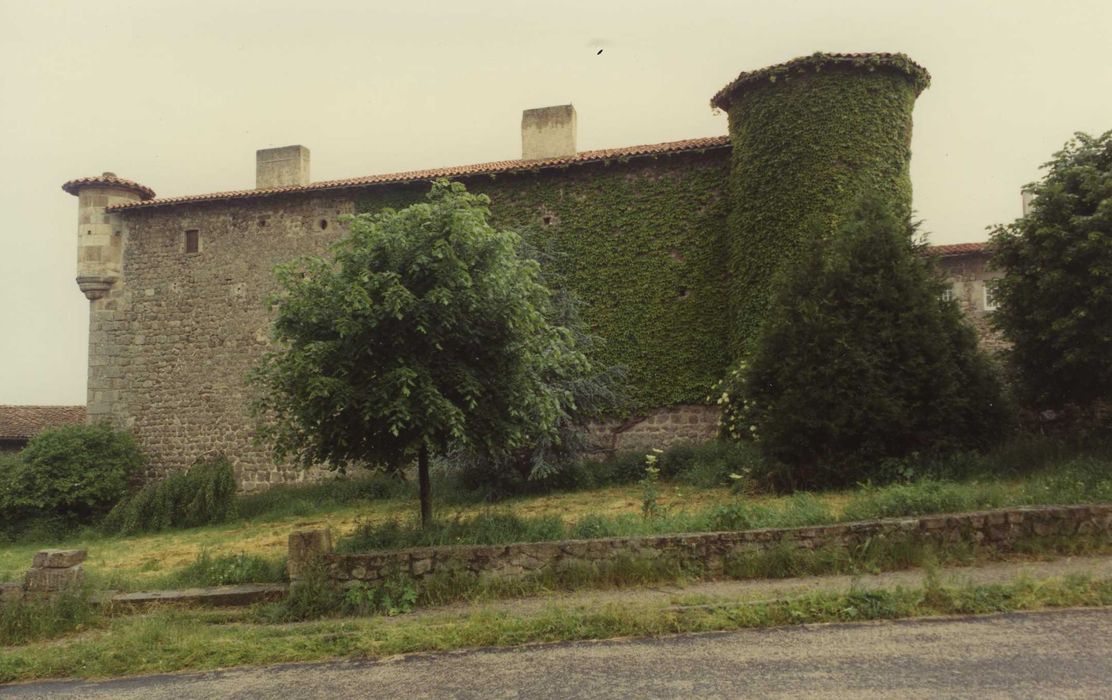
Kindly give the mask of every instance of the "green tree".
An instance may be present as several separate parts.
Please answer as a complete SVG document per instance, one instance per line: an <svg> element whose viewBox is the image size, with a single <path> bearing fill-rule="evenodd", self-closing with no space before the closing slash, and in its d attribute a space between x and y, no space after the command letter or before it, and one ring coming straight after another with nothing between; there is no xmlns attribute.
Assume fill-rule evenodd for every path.
<svg viewBox="0 0 1112 700"><path fill-rule="evenodd" d="M348 236L334 247L331 258L308 258L277 269L281 292L271 301L276 314L272 332L278 348L266 354L252 378L263 390L254 405L262 437L270 441L278 458L343 470L352 463L399 472L417 460L423 523L431 521L429 458L460 447L497 458L541 437L553 438L568 409L568 390L550 380L590 369L569 330L548 321L552 295L541 281L537 262L517 255L519 236L490 226L487 196L468 194L461 183L435 182L426 202L352 218Z"/></svg>
<svg viewBox="0 0 1112 700"><path fill-rule="evenodd" d="M940 277L915 249L913 224L895 214L883 200L867 197L833 235L808 248L800 262L781 277L769 313L746 364L716 392L716 400L724 406L724 432L735 439L754 438L766 456L785 465L791 485L811 487L848 485L864 479L885 478L883 465L889 460L987 444L1000 436L1008 417L1001 386L988 358L978 348L975 332L968 326L955 302L942 300L943 284Z"/></svg>
<svg viewBox="0 0 1112 700"><path fill-rule="evenodd" d="M593 360L589 365L551 366L544 381L559 390L557 395L562 405L555 431L533 436L532 440L505 454L492 455L461 448L450 456L450 463L460 471L462 483L469 488L483 488L491 499L522 492L530 481L549 479L579 460L588 449L587 430L590 423L621 411L627 396L625 389L626 367L618 365L604 366ZM532 244L538 237L535 231L527 229L522 232L523 244L519 249L520 254L539 263L542 281L552 292L549 313L549 322L569 330L575 347L591 357L596 357L605 340L590 331L581 314L583 303L557 271L560 258L564 257L550 240L539 246Z"/></svg>
<svg viewBox="0 0 1112 700"><path fill-rule="evenodd" d="M1042 181L1029 187L1033 193L1032 211L1014 223L996 228L992 235L993 264L1006 273L994 289L999 304L992 321L1013 344L1007 355L1028 402L1037 407L1059 407L1069 403L1091 409L1096 402L1112 400L1112 130L1096 138L1079 132L1044 167L1049 170Z"/></svg>

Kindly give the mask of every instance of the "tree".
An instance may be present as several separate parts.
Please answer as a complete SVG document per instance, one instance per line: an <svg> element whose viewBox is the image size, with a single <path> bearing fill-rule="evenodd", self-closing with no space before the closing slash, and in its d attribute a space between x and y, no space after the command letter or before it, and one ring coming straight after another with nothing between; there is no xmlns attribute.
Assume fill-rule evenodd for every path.
<svg viewBox="0 0 1112 700"><path fill-rule="evenodd" d="M1112 130L1096 138L1078 132L1044 167L1049 170L1042 181L1029 187L1034 196L1030 213L1010 225L997 227L992 234L993 265L1005 273L994 290L999 304L992 321L1013 344L1007 354L1028 402L1037 407L1059 407L1071 403L1088 410L1098 402L1112 400Z"/></svg>
<svg viewBox="0 0 1112 700"><path fill-rule="evenodd" d="M889 476L882 473L885 461L987 444L1000 435L1008 417L1001 386L955 302L942 300L943 282L915 248L913 224L895 214L882 199L866 198L832 236L820 237L779 281L772 305L746 364L717 393L717 400L724 405L724 431L734 439L755 438L766 456L787 466L791 485L811 487L849 485L861 480Z"/></svg>
<svg viewBox="0 0 1112 700"><path fill-rule="evenodd" d="M508 453L490 455L463 448L450 455L450 461L460 472L465 487L485 489L488 499L522 492L529 482L550 479L582 457L589 448L586 432L591 422L619 412L624 405L626 369L623 365L602 366L595 362L573 366L551 366L545 383L560 390L561 417L551 433L535 435L531 441ZM568 330L576 348L592 356L605 341L591 332L581 314L583 303L558 272L558 259L563 256L550 240L534 246L538 237L536 230L527 229L522 232L523 240L519 254L539 262L542 282L552 291L549 322Z"/></svg>
<svg viewBox="0 0 1112 700"><path fill-rule="evenodd" d="M302 465L321 464L341 471L353 463L400 472L417 459L423 524L431 521L429 456L463 448L498 457L540 436L552 438L567 409L567 390L548 379L590 369L568 330L548 321L552 295L542 283L537 262L518 256L519 236L490 226L487 196L468 194L461 183L434 183L427 202L352 218L349 235L334 247L332 258L308 258L277 269L281 292L271 301L276 314L272 335L279 347L265 355L252 378L264 390L254 405L262 436L270 441L278 458L292 458Z"/></svg>

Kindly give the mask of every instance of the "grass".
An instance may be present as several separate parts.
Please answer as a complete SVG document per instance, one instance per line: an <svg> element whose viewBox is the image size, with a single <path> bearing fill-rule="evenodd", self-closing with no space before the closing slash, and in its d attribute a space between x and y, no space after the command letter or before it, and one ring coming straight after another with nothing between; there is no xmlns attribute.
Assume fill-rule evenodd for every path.
<svg viewBox="0 0 1112 700"><path fill-rule="evenodd" d="M282 487L238 498L236 519L218 525L129 536L107 536L92 529L60 539L45 538L0 545L0 580L18 580L37 550L48 546L88 548L86 571L93 587L123 590L149 589L219 580L219 576L197 573L196 563L203 553L212 558L244 557L267 565L254 567L260 580L273 580L285 555L288 533L299 527L330 527L335 539L349 537L343 548L351 550L431 544L487 543L577 537L630 536L671 532L796 526L868 518L958 511L1013 505L1112 501L1112 460L1107 453L1043 439L1022 438L988 455L958 455L922 470L948 479L925 477L908 484L786 496L749 491L739 496L728 485L713 486L752 456L718 446L672 449L660 457L661 477L659 504L661 516L642 519L642 492L636 483L604 486L584 491L552 491L487 504L442 474L434 486L439 523L427 532L415 527L416 502L412 485L381 476ZM607 480L631 480L644 460L625 454L601 470Z"/></svg>
<svg viewBox="0 0 1112 700"><path fill-rule="evenodd" d="M817 592L789 600L684 606L652 604L612 605L597 609L553 606L531 614L511 615L489 609L451 610L417 616L333 619L291 624L257 624L252 610L213 611L157 610L145 615L107 618L102 626L82 631L64 639L6 648L0 658L0 683L59 677L89 678L343 658L375 659L408 653L619 637L656 637L664 635L816 623L908 618L935 615L996 613L1070 606L1104 606L1112 604L1112 581L1078 576L1037 582L1023 579L1000 585L942 586L930 578L921 588Z"/></svg>

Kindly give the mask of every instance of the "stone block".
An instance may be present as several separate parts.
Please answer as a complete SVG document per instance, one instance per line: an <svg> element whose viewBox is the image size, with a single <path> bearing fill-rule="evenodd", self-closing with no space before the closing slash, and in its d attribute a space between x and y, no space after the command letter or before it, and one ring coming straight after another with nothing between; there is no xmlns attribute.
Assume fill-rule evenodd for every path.
<svg viewBox="0 0 1112 700"><path fill-rule="evenodd" d="M311 562L332 552L332 545L330 531L326 529L308 529L291 532L288 539L288 559L287 568L291 580L295 580L301 577Z"/></svg>
<svg viewBox="0 0 1112 700"><path fill-rule="evenodd" d="M81 564L66 568L32 568L26 573L24 583L24 590L29 593L46 592L57 592L81 586L84 581L84 572Z"/></svg>
<svg viewBox="0 0 1112 700"><path fill-rule="evenodd" d="M86 550L78 549L67 550L53 549L39 551L34 555L32 566L36 568L64 569L82 563L86 558L87 554Z"/></svg>

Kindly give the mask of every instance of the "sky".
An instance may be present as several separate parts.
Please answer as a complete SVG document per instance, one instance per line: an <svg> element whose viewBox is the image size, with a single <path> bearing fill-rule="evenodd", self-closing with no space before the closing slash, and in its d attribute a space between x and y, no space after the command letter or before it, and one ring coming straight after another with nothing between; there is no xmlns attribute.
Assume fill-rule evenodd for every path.
<svg viewBox="0 0 1112 700"><path fill-rule="evenodd" d="M521 110L572 102L577 110L580 151L725 134L727 117L709 107L710 96L740 73L816 52L904 52L931 71L932 83L915 106L911 165L915 208L934 244L986 240L986 228L1020 215L1020 187L1041 177L1039 167L1077 131L1097 134L1112 128L1112 2L1024 0L837 1L829 0L544 1L210 0L0 0L0 212L0 404L84 404L89 304L75 284L77 201L59 188L66 180L111 171L170 196L254 187L254 150L297 143L311 148L313 181L520 157Z"/></svg>

